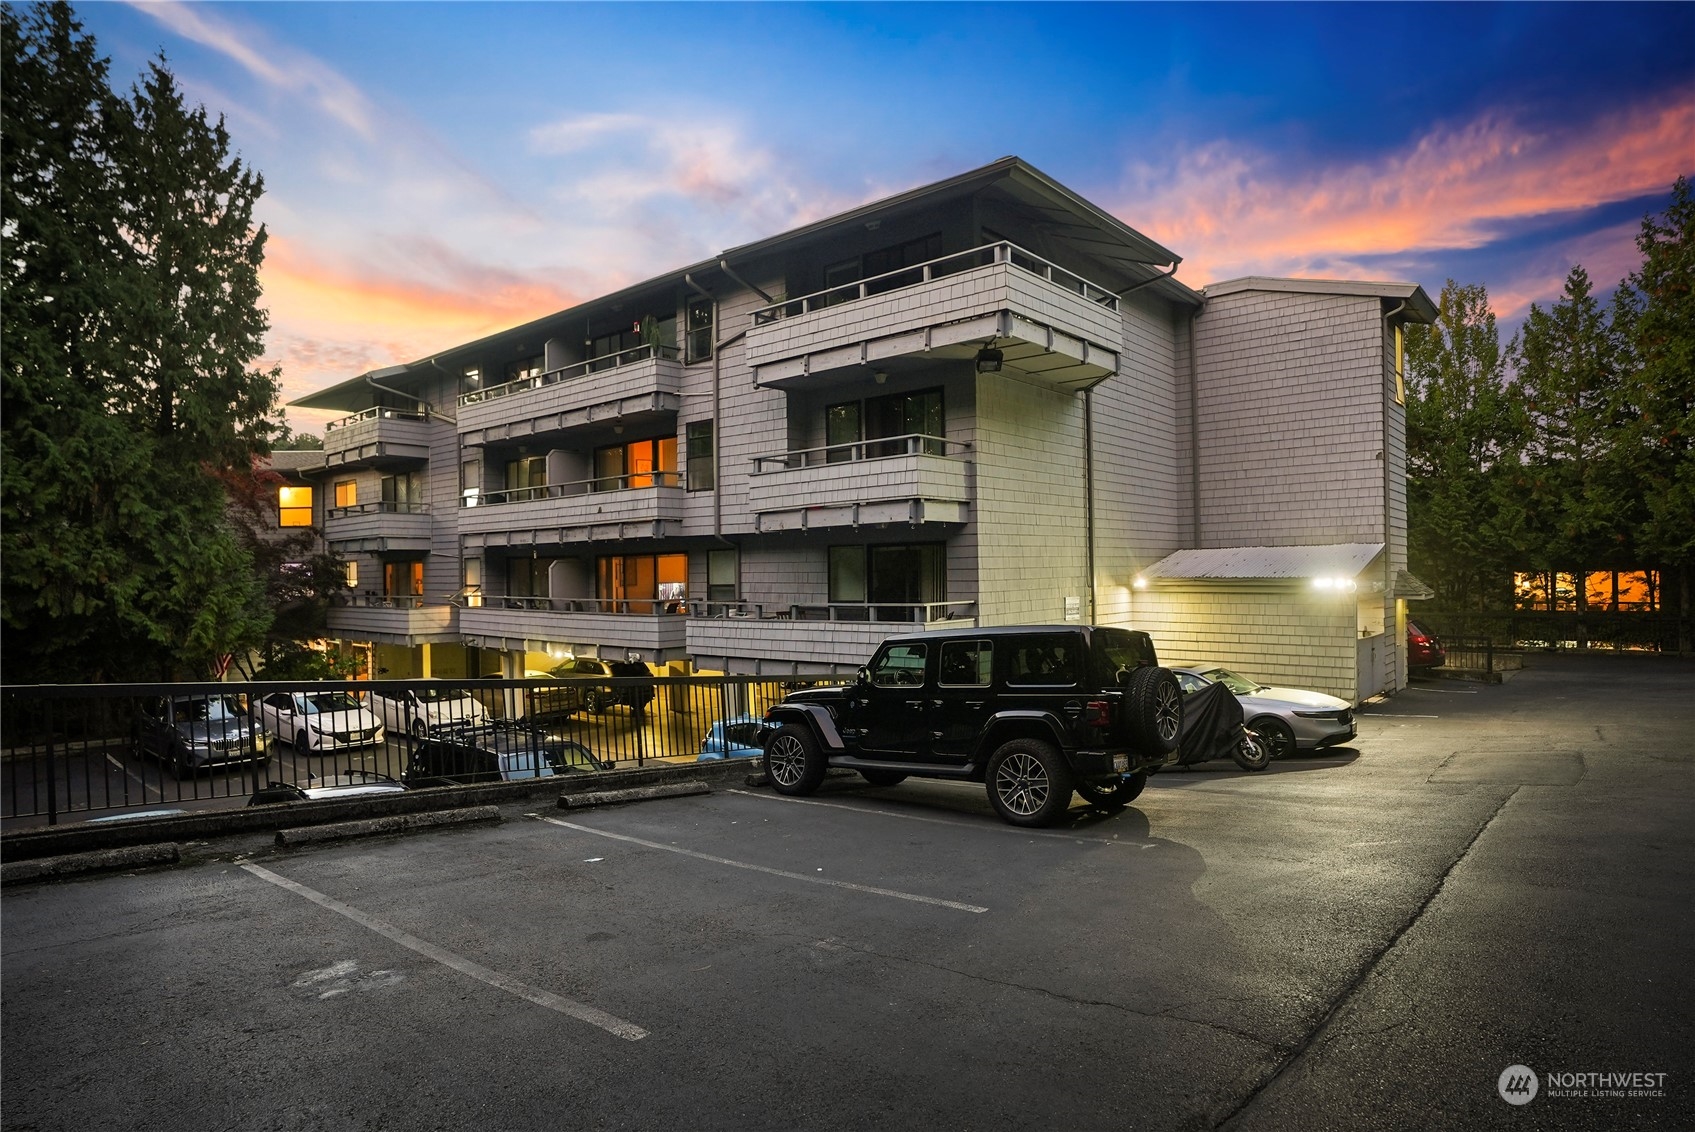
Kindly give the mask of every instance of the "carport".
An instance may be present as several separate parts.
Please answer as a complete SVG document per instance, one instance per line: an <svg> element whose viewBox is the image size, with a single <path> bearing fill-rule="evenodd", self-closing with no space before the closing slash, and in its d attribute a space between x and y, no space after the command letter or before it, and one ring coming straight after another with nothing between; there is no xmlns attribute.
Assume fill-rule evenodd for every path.
<svg viewBox="0 0 1695 1132"><path fill-rule="evenodd" d="M1142 571L1136 580L1133 614L1136 627L1151 632L1166 663L1227 663L1262 681L1317 690L1356 702L1382 692L1405 686L1405 600L1430 596L1430 589L1402 569L1389 576L1382 542L1301 546L1237 547L1179 550Z"/></svg>

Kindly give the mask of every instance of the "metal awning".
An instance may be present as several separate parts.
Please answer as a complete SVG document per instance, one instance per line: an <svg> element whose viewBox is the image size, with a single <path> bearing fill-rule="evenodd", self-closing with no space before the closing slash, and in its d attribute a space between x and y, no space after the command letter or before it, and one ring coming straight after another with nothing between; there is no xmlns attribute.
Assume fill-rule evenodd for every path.
<svg viewBox="0 0 1695 1132"><path fill-rule="evenodd" d="M1406 570L1397 570L1395 580L1395 587L1393 596L1408 600L1421 600L1435 598L1436 590Z"/></svg>
<svg viewBox="0 0 1695 1132"><path fill-rule="evenodd" d="M1196 549L1176 551L1140 572L1146 580L1303 580L1326 577L1355 578L1367 569L1384 551L1384 543L1297 546L1267 546Z"/></svg>

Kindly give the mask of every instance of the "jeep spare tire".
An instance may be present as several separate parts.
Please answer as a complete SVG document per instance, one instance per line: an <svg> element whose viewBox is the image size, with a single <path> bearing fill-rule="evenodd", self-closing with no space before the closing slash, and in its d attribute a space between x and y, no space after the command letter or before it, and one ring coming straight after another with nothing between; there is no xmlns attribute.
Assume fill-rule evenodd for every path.
<svg viewBox="0 0 1695 1132"><path fill-rule="evenodd" d="M1182 726L1182 700L1181 691L1175 676L1164 667L1144 666L1134 670L1130 675L1125 694L1125 706L1132 741L1145 753L1168 755L1177 750Z"/></svg>

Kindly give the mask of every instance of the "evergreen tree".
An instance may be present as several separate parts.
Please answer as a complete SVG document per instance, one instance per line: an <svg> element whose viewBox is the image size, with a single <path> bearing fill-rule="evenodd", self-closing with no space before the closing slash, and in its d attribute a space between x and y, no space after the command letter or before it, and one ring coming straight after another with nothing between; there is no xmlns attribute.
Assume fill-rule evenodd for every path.
<svg viewBox="0 0 1695 1132"><path fill-rule="evenodd" d="M1429 326L1409 326L1406 335L1410 565L1434 586L1445 608L1484 608L1506 604L1524 521L1519 455L1525 440L1526 420L1508 385L1504 356L1484 286L1461 286L1450 278L1440 294L1437 322Z"/></svg>
<svg viewBox="0 0 1695 1132"><path fill-rule="evenodd" d="M276 373L253 371L265 328L257 275L265 240L251 213L263 184L232 158L224 126L187 109L161 60L127 101L110 92L107 66L64 2L24 9L0 8L0 42L4 43L3 205L6 224L3 441L0 456L0 512L7 667L22 680L203 675L213 658L256 643L271 619L251 555L229 528L218 470L246 466L264 448L277 398Z"/></svg>

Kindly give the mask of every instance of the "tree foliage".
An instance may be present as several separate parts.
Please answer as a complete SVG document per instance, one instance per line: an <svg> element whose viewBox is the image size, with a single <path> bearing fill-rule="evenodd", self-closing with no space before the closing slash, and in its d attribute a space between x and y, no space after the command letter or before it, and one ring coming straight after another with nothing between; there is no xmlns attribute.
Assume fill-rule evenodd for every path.
<svg viewBox="0 0 1695 1132"><path fill-rule="evenodd" d="M161 57L126 98L110 90L107 65L66 4L0 9L4 49L3 214L5 218L3 447L0 451L0 513L4 579L0 600L9 675L17 679L86 679L204 674L214 659L257 642L272 620L251 550L228 524L224 471L247 468L268 442L277 400L277 371L255 368L267 324L258 281L266 234L252 219L263 181L232 155L225 126L188 107Z"/></svg>

